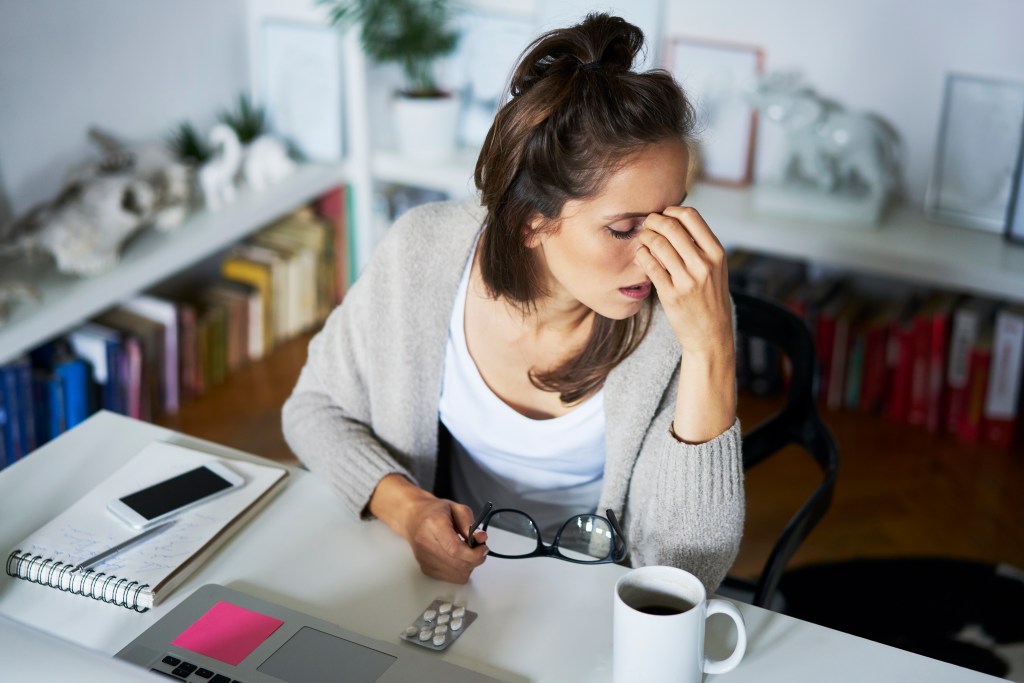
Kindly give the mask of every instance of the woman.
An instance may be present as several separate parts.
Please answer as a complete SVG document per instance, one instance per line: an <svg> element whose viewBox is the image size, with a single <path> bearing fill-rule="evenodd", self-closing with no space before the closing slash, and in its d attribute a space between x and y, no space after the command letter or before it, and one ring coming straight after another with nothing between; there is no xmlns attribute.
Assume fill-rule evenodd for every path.
<svg viewBox="0 0 1024 683"><path fill-rule="evenodd" d="M744 501L739 426L735 412L735 364L732 311L723 249L698 212L680 205L685 198L694 111L668 73L630 71L644 40L641 30L614 16L591 15L579 25L542 35L526 50L510 81L510 98L496 116L474 172L480 201L438 203L412 210L396 222L368 267L309 347L308 361L282 413L286 439L302 461L331 482L348 508L364 518L377 517L408 540L424 574L462 584L485 558L486 545L470 548L463 540L483 499L532 513L542 526L586 512L614 510L628 536L632 565L670 564L691 570L713 591L735 558L742 530ZM438 473L438 427L452 436L451 470ZM433 494L450 487L457 502Z"/></svg>

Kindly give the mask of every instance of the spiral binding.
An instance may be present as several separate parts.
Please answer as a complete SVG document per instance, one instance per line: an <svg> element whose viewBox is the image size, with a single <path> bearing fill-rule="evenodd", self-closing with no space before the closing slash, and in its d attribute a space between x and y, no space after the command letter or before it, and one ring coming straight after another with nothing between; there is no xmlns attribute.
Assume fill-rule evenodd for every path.
<svg viewBox="0 0 1024 683"><path fill-rule="evenodd" d="M149 608L139 606L139 597L150 585L91 570L75 573L73 564L45 558L16 549L7 557L6 572L10 576L78 595L125 607L140 612L147 612Z"/></svg>

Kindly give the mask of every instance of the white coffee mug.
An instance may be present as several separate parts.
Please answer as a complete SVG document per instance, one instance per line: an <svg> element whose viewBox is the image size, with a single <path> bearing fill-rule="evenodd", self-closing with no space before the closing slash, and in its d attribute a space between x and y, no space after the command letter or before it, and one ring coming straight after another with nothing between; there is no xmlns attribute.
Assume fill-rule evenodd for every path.
<svg viewBox="0 0 1024 683"><path fill-rule="evenodd" d="M745 622L733 603L718 599L707 599L704 586L695 576L681 569L665 566L649 566L631 570L618 580L615 587L613 621L613 683L701 683L703 673L718 674L730 671L736 667L744 655L746 644ZM704 656L705 625L707 617L719 613L728 615L735 623L738 633L735 649L725 660L712 660Z"/></svg>

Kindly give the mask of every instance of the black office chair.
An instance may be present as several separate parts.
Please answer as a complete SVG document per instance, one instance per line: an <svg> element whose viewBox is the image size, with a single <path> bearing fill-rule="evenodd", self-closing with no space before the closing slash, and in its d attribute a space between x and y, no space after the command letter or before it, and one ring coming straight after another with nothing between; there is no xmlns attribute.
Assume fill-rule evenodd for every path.
<svg viewBox="0 0 1024 683"><path fill-rule="evenodd" d="M789 560L824 515L830 505L839 464L839 451L832 435L819 418L814 400L813 387L816 358L813 338L804 321L785 308L739 291L731 291L736 311L738 338L760 337L789 357L792 370L784 406L777 414L743 434L743 451L744 469L748 470L789 445L799 446L811 456L821 470L822 480L787 524L772 549L757 582L727 577L718 591L724 595L741 599L757 606L771 608L779 582Z"/></svg>

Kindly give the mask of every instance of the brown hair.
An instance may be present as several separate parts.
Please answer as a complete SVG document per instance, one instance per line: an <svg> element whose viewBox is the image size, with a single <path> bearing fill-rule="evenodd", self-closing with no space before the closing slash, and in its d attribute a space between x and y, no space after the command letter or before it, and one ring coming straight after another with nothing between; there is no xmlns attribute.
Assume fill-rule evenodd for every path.
<svg viewBox="0 0 1024 683"><path fill-rule="evenodd" d="M492 297L505 298L526 313L544 292L533 252L527 245L531 219L543 215L543 229L555 230L565 202L595 196L608 178L644 148L672 138L692 143L695 125L695 111L671 75L661 69L638 73L631 68L644 43L642 30L622 19L604 14L590 14L578 25L544 33L526 48L510 78L507 103L499 110L485 140L475 168L475 182L487 213L479 249L482 278ZM650 323L651 298L639 314L623 321L596 315L590 337L580 354L547 373L530 373L531 382L540 389L559 392L563 404L575 403L603 384L608 373L640 344Z"/></svg>

